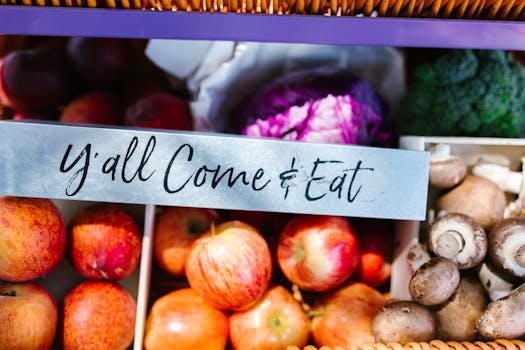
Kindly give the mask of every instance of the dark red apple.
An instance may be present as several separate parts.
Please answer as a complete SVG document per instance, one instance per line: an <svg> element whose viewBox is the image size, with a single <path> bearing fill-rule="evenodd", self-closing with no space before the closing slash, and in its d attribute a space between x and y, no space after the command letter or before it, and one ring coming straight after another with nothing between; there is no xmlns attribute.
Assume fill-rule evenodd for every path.
<svg viewBox="0 0 525 350"><path fill-rule="evenodd" d="M361 254L361 259L357 278L361 281L375 287L381 286L389 280L391 275L391 264L394 250L395 224L392 220L378 219L366 218L368 219L360 219L354 222L359 238Z"/></svg>
<svg viewBox="0 0 525 350"><path fill-rule="evenodd" d="M193 123L191 113L187 101L171 93L157 93L141 98L129 106L126 110L123 123L127 126L149 128L180 130L193 130Z"/></svg>
<svg viewBox="0 0 525 350"><path fill-rule="evenodd" d="M102 90L97 91L91 91L78 96L66 105L62 111L60 118L60 121L70 123L86 123L112 125L119 125L121 115L118 98L113 92Z"/></svg>
<svg viewBox="0 0 525 350"><path fill-rule="evenodd" d="M141 235L135 219L118 205L109 203L97 203L83 209L76 214L69 226L68 247L68 254L73 264L80 274L87 278L94 279L106 279L116 281L126 278L136 269L141 253Z"/></svg>
<svg viewBox="0 0 525 350"><path fill-rule="evenodd" d="M202 208L176 207L163 207L156 218L154 238L154 255L159 266L165 270L176 276L184 276L185 270L185 266L189 251L194 241L198 239L202 234L209 230L211 225L219 222L219 216L214 210Z"/></svg>
<svg viewBox="0 0 525 350"><path fill-rule="evenodd" d="M144 346L146 350L187 349L200 350L224 350L228 341L228 314L207 304L190 288L184 288L172 292L159 298L153 304L146 320Z"/></svg>
<svg viewBox="0 0 525 350"><path fill-rule="evenodd" d="M302 348L306 346L308 342L310 334L310 322L308 316L302 307L287 289L279 285L275 285L269 287L265 293L257 303L247 310L232 313L230 317L230 338L234 349L243 350L275 350L284 349L290 346L296 346Z"/></svg>
<svg viewBox="0 0 525 350"><path fill-rule="evenodd" d="M31 280L45 275L55 268L61 260L64 254L66 243L66 231L61 213L51 200L46 199L15 197L0 197L0 280L15 282L22 282Z"/></svg>
<svg viewBox="0 0 525 350"><path fill-rule="evenodd" d="M35 283L31 283L0 284L0 323L2 331L0 333L0 350L32 350L36 349L43 350L50 350L56 335L58 314L57 305L54 299L45 288Z"/></svg>
<svg viewBox="0 0 525 350"><path fill-rule="evenodd" d="M133 296L121 286L113 282L105 281L84 281L68 292L63 301L61 323L61 339L64 350L91 350L95 349L114 350L124 350L131 345L134 336L136 313L136 302Z"/></svg>
<svg viewBox="0 0 525 350"><path fill-rule="evenodd" d="M84 87L90 89L113 88L120 84L132 71L133 54L128 39L112 38L78 37L71 37L67 44L66 50L72 66L76 75L82 83Z"/></svg>
<svg viewBox="0 0 525 350"><path fill-rule="evenodd" d="M239 221L227 221L211 228L208 232L194 242L189 253L185 268L189 284L205 301L217 308L227 310L246 310L257 302L268 286L272 275L272 262L268 245L260 233L253 227Z"/></svg>
<svg viewBox="0 0 525 350"><path fill-rule="evenodd" d="M0 102L18 112L23 112L45 110L56 107L69 99L73 92L71 75L64 55L59 51L47 48L38 48L13 51L5 57L0 67Z"/></svg>
<svg viewBox="0 0 525 350"><path fill-rule="evenodd" d="M357 269L360 261L359 243L355 231L346 218L335 216L307 215L298 215L290 220L283 230L279 238L277 254L278 263L286 277L300 288L305 290L318 292L330 290L338 286L352 276Z"/></svg>

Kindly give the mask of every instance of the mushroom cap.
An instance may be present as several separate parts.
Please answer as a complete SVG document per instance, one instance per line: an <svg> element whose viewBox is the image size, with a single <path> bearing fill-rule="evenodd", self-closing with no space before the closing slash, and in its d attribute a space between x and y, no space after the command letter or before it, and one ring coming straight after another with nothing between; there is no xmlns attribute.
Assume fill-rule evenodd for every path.
<svg viewBox="0 0 525 350"><path fill-rule="evenodd" d="M492 340L497 339L518 339L525 336L525 283L524 283L507 296L489 303L480 317L477 323L477 330L481 337Z"/></svg>
<svg viewBox="0 0 525 350"><path fill-rule="evenodd" d="M431 155L429 169L429 184L434 187L441 189L446 189L457 185L467 176L467 167L465 162L460 158L456 156L446 155Z"/></svg>
<svg viewBox="0 0 525 350"><path fill-rule="evenodd" d="M451 300L435 312L437 324L437 338L444 341L473 341L476 337L476 323L489 301L488 297L480 281L476 278L470 276L466 276L461 278L459 285Z"/></svg>
<svg viewBox="0 0 525 350"><path fill-rule="evenodd" d="M387 302L381 309L377 311L372 319L371 325L372 333L376 342L386 344L393 343L406 344L412 342L427 342L433 340L436 334L436 323L433 315L427 308L412 301L397 300L395 301Z"/></svg>
<svg viewBox="0 0 525 350"><path fill-rule="evenodd" d="M432 224L429 230L429 236L428 247L435 255L443 257L450 260L456 264L459 269L468 269L480 264L485 257L487 252L487 236L483 228L469 216L459 213L447 213L435 220Z"/></svg>
<svg viewBox="0 0 525 350"><path fill-rule="evenodd" d="M409 292L413 300L423 305L430 306L442 304L448 300L454 293L459 285L460 277L459 268L451 261L441 257L434 257L420 267L412 276L409 282Z"/></svg>
<svg viewBox="0 0 525 350"><path fill-rule="evenodd" d="M461 213L469 216L486 230L490 228L502 219L506 204L506 199L505 194L501 188L493 182L482 177L472 175L468 175L460 184L438 198L436 202L437 211Z"/></svg>
<svg viewBox="0 0 525 350"><path fill-rule="evenodd" d="M525 279L525 218L521 217L508 218L501 221L492 228L488 237L488 252L490 260L496 268L509 277L514 278Z"/></svg>

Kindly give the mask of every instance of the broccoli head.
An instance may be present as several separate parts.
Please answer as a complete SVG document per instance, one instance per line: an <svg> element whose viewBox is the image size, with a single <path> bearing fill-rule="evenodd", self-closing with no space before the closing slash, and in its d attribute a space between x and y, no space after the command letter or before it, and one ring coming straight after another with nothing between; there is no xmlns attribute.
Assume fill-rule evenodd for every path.
<svg viewBox="0 0 525 350"><path fill-rule="evenodd" d="M396 113L397 127L401 134L414 135L514 137L525 137L525 75L523 66L513 61L510 53L500 50L472 50L464 49L449 51L430 63L421 64L414 69L414 80L410 84L406 95Z"/></svg>

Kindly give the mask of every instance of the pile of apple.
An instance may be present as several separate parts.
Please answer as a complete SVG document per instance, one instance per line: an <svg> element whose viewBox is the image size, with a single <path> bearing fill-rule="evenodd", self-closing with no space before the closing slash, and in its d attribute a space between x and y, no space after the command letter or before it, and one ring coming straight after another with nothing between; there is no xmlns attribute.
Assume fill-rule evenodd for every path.
<svg viewBox="0 0 525 350"><path fill-rule="evenodd" d="M303 347L312 343L316 346L345 347L374 343L371 328L372 317L385 303L387 295L383 293L388 286L394 235L392 221L375 219L352 219L338 216L308 215L238 211L222 211L200 208L162 207L157 214L153 241L154 261L150 298L144 334L144 346L145 350L168 349L283 349L289 346ZM160 281L167 275L173 277L173 283ZM162 293L154 290L161 285Z"/></svg>
<svg viewBox="0 0 525 350"><path fill-rule="evenodd" d="M190 109L182 91L175 91L175 81L167 82L167 77L150 62L144 54L144 41L138 40L110 38L71 37L37 37L25 40L23 47L18 47L0 57L0 119L42 119L72 123L118 125L138 127L184 130L191 130L193 126Z"/></svg>
<svg viewBox="0 0 525 350"><path fill-rule="evenodd" d="M0 322L2 329L0 333L0 350L47 350L59 342L62 349L91 349L122 350L130 346L133 340L136 314L136 302L133 296L117 282L132 274L140 258L142 236L133 217L116 204L94 203L78 211L66 227L61 213L51 200L38 198L0 197ZM81 281L67 292L63 300L56 300L40 281L64 260L71 264L82 277Z"/></svg>

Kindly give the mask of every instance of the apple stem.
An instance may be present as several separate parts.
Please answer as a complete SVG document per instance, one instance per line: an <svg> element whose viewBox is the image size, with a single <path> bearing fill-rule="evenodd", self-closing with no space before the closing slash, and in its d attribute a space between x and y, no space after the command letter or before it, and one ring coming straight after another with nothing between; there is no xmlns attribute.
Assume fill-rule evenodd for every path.
<svg viewBox="0 0 525 350"><path fill-rule="evenodd" d="M99 273L102 278L108 280L109 278L108 274L102 269L98 267L98 266L95 262L94 268L95 266L95 270ZM117 272L116 270L115 272Z"/></svg>
<svg viewBox="0 0 525 350"><path fill-rule="evenodd" d="M215 225L215 223L213 222L211 222L210 227L211 236L213 237L216 236Z"/></svg>
<svg viewBox="0 0 525 350"><path fill-rule="evenodd" d="M326 311L324 307L321 308L316 310L311 310L308 312L308 316L311 318L313 317L322 316L324 315Z"/></svg>

